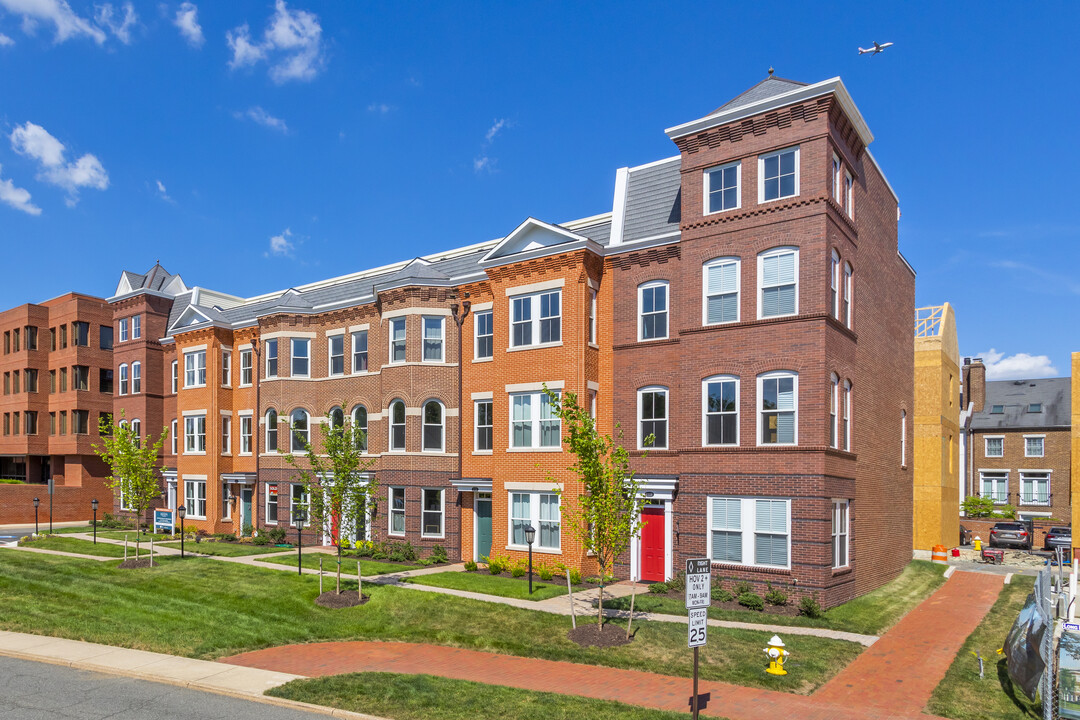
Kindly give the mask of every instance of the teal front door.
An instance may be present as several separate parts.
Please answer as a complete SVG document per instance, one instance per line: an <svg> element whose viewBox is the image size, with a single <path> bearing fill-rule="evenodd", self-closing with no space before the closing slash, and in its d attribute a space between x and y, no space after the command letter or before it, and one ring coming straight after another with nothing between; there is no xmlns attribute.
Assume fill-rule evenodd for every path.
<svg viewBox="0 0 1080 720"><path fill-rule="evenodd" d="M492 501L489 493L481 493L476 502L476 515L477 559L490 557L492 544Z"/></svg>
<svg viewBox="0 0 1080 720"><path fill-rule="evenodd" d="M253 524L252 507L252 496L253 490L250 488L242 488L241 528L240 529L242 533L245 527Z"/></svg>

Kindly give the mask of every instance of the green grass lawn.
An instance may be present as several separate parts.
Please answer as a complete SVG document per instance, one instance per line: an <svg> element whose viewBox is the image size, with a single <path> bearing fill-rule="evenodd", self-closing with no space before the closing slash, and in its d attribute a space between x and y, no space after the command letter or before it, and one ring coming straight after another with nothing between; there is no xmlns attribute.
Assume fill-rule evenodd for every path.
<svg viewBox="0 0 1080 720"><path fill-rule="evenodd" d="M580 647L568 639L569 618L496 604L390 586L365 585L371 600L363 606L332 611L314 604L319 578L202 558L163 558L155 569L121 570L108 563L0 549L0 629L56 636L212 660L245 651L286 644L336 640L365 639L439 644L491 652L649 671L686 677L692 675L692 654L687 650L684 624L635 622L636 641L627 646L602 649ZM785 637L796 670L784 678L766 675L763 653L769 632L712 629L709 646L700 654L702 678L792 692L810 693L856 657L863 648L855 643L812 637ZM618 633L621 624L613 621L609 629Z"/></svg>
<svg viewBox="0 0 1080 720"><path fill-rule="evenodd" d="M370 576L416 569L421 566L368 560L361 560L361 570L364 576ZM323 569L328 575L332 574L336 575L337 569L336 554L305 551L302 556L303 567L318 570L320 557L323 562ZM343 577L356 578L356 558L343 557L341 569ZM296 566L297 558L295 550L289 555L264 559L259 562Z"/></svg>
<svg viewBox="0 0 1080 720"><path fill-rule="evenodd" d="M123 541L126 537L133 545L135 543L137 534L136 530L132 529L128 530L106 529L99 527L97 534L99 538L103 538ZM93 527L89 525L65 528L55 528L54 534L65 534L82 533L93 534ZM169 536L162 534L152 534L148 532L144 533L138 533L139 542L148 543L152 536L155 543L169 539Z"/></svg>
<svg viewBox="0 0 1080 720"><path fill-rule="evenodd" d="M23 543L24 547L52 550L102 557L124 557L124 547L108 543L99 543L95 544L90 540L51 536L47 536L40 539ZM130 554L133 558L135 549L133 545L130 549Z"/></svg>
<svg viewBox="0 0 1080 720"><path fill-rule="evenodd" d="M267 695L400 720L519 720L608 720L616 717L622 720L674 720L686 718L687 714L648 709L622 703L450 679L427 675L406 675L390 673L355 673L294 681L267 691Z"/></svg>
<svg viewBox="0 0 1080 720"><path fill-rule="evenodd" d="M273 553L289 552L289 548L284 548L272 546L258 546L251 544L244 544L220 542L197 542L185 540L184 545L185 552L208 555L232 557ZM174 549L180 550L180 541L160 543L160 545Z"/></svg>
<svg viewBox="0 0 1080 720"><path fill-rule="evenodd" d="M511 578L495 576L485 573L449 572L419 576L408 579L410 583L468 591L505 597L538 601L566 594L566 586L555 581L541 581L534 577L533 594L529 595L528 575L521 578ZM574 590L585 589L577 586Z"/></svg>
<svg viewBox="0 0 1080 720"><path fill-rule="evenodd" d="M900 576L874 591L827 611L823 618L813 619L801 616L790 617L752 611L729 610L713 607L709 608L709 617L721 620L807 627L818 627L871 635L880 635L921 602L945 582L944 573L946 566L918 560L911 562ZM638 594L635 603L635 610L686 616L685 601L681 598L663 597L644 592ZM629 609L630 597L613 599L605 597L605 608ZM731 590L731 581L724 581L724 588Z"/></svg>
<svg viewBox="0 0 1080 720"><path fill-rule="evenodd" d="M1009 585L1005 585L996 602L959 651L945 677L933 692L927 707L927 712L958 720L1032 720L1041 716L1041 705L1029 701L1018 688L1014 688L1008 676L1005 657L997 654L1034 584L1034 578L1014 575ZM979 680L976 650L984 659L984 678Z"/></svg>

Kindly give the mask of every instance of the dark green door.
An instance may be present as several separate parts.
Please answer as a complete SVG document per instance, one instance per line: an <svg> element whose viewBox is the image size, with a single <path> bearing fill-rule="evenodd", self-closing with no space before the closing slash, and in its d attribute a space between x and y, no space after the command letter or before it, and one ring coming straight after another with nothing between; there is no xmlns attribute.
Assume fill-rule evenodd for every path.
<svg viewBox="0 0 1080 720"><path fill-rule="evenodd" d="M492 502L489 495L487 498L478 498L476 505L477 539L477 557L482 558L489 557L491 552L492 542Z"/></svg>
<svg viewBox="0 0 1080 720"><path fill-rule="evenodd" d="M242 507L241 511L242 519L242 524L239 531L243 532L245 526L253 524L252 507L252 494L253 492L251 488L242 488Z"/></svg>

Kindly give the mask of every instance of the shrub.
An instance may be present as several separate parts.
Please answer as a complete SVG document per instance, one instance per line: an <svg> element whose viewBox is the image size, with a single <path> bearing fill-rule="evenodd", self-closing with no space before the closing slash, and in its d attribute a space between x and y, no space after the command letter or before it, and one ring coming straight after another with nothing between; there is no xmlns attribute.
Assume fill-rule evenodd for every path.
<svg viewBox="0 0 1080 720"><path fill-rule="evenodd" d="M552 580L554 573L554 568L546 562L542 562L536 566L536 570L540 579L546 581Z"/></svg>
<svg viewBox="0 0 1080 720"><path fill-rule="evenodd" d="M219 540L231 542L236 540L236 535L233 533L217 533L212 536Z"/></svg>
<svg viewBox="0 0 1080 720"><path fill-rule="evenodd" d="M712 595L712 599L719 602L729 602L734 599L734 595L729 591L723 588L714 588Z"/></svg>
<svg viewBox="0 0 1080 720"><path fill-rule="evenodd" d="M271 544L270 538L267 534L261 533L253 538L252 544L258 546L265 546Z"/></svg>
<svg viewBox="0 0 1080 720"><path fill-rule="evenodd" d="M464 563L464 570L467 572L473 572L477 571L478 567L477 562L469 560Z"/></svg>
<svg viewBox="0 0 1080 720"><path fill-rule="evenodd" d="M507 570L510 564L509 558L499 556L494 553L488 558L488 572L493 575L498 575Z"/></svg>
<svg viewBox="0 0 1080 720"><path fill-rule="evenodd" d="M783 592L772 587L771 583L767 583L767 591L764 599L768 604L776 606L785 606L788 602L788 596Z"/></svg>
<svg viewBox="0 0 1080 720"><path fill-rule="evenodd" d="M685 572L681 571L675 573L671 580L667 581L667 584L670 591L681 592L685 592Z"/></svg>
<svg viewBox="0 0 1080 720"><path fill-rule="evenodd" d="M419 558L415 548L409 542L382 542L381 549L384 554L384 557L393 562L416 562Z"/></svg>
<svg viewBox="0 0 1080 720"><path fill-rule="evenodd" d="M253 534L254 528L249 522L243 526L242 530L242 534L249 537Z"/></svg>
<svg viewBox="0 0 1080 720"><path fill-rule="evenodd" d="M650 584L648 588L650 593L659 594L664 594L668 592L669 588L666 582L658 582Z"/></svg>
<svg viewBox="0 0 1080 720"><path fill-rule="evenodd" d="M764 610L764 600L758 595L752 592L747 592L739 595L737 599L739 604L751 610L760 611Z"/></svg>
<svg viewBox="0 0 1080 720"><path fill-rule="evenodd" d="M286 528L282 527L276 527L266 531L266 535L271 543L276 544L283 544L286 540Z"/></svg>
<svg viewBox="0 0 1080 720"><path fill-rule="evenodd" d="M747 581L740 581L733 586L732 591L735 596L740 596L744 594L751 593L753 590L752 586Z"/></svg>
<svg viewBox="0 0 1080 720"><path fill-rule="evenodd" d="M528 564L526 560L522 559L517 560L512 562L509 569L513 577L518 578L522 577L528 572Z"/></svg>
<svg viewBox="0 0 1080 720"><path fill-rule="evenodd" d="M102 527L109 529L134 529L134 526L125 520L120 518L118 518L109 513L104 513L103 517L99 524Z"/></svg>
<svg viewBox="0 0 1080 720"><path fill-rule="evenodd" d="M374 551L375 545L372 541L362 540L358 540L354 545L357 557L370 557Z"/></svg>
<svg viewBox="0 0 1080 720"><path fill-rule="evenodd" d="M582 575L580 570L576 568L568 568L568 574L571 584L576 585L580 584L582 581Z"/></svg>
<svg viewBox="0 0 1080 720"><path fill-rule="evenodd" d="M421 558L416 561L416 563L422 566L428 566L432 565L436 562L429 557L427 558Z"/></svg>
<svg viewBox="0 0 1080 720"><path fill-rule="evenodd" d="M449 561L449 556L447 551L442 545L436 545L431 548L430 560L434 563L444 563Z"/></svg>
<svg viewBox="0 0 1080 720"><path fill-rule="evenodd" d="M810 618L823 618L824 612L817 600L816 593L811 596L803 596L800 600L800 605L799 610L801 615Z"/></svg>

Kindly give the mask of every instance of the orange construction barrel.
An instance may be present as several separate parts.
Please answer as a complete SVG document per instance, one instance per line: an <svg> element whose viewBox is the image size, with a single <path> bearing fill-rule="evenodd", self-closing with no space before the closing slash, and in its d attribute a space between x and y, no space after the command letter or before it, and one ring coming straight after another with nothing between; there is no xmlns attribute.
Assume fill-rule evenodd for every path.
<svg viewBox="0 0 1080 720"><path fill-rule="evenodd" d="M947 564L947 557L946 548L942 545L935 545L932 549L932 561L944 564Z"/></svg>

